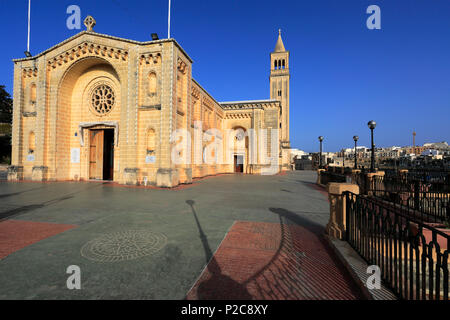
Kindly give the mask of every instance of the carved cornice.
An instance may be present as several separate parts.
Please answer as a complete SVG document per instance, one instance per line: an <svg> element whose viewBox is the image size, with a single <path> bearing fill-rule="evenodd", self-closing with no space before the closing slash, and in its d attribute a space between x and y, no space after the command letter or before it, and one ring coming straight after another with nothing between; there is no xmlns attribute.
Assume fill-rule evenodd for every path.
<svg viewBox="0 0 450 320"><path fill-rule="evenodd" d="M214 110L214 105L212 101L204 96L202 98L202 104L209 108L209 109Z"/></svg>
<svg viewBox="0 0 450 320"><path fill-rule="evenodd" d="M225 117L227 119L247 119L252 118L252 113L248 113L244 112L245 113L227 113Z"/></svg>
<svg viewBox="0 0 450 320"><path fill-rule="evenodd" d="M281 142L281 148L284 149L289 149L291 148L290 143L290 141L286 140L282 141Z"/></svg>
<svg viewBox="0 0 450 320"><path fill-rule="evenodd" d="M23 171L23 166L15 166L13 165L8 167L8 173L19 173Z"/></svg>
<svg viewBox="0 0 450 320"><path fill-rule="evenodd" d="M141 65L145 63L146 64L150 64L151 62L156 65L161 58L161 53L145 53L140 56L140 63Z"/></svg>
<svg viewBox="0 0 450 320"><path fill-rule="evenodd" d="M260 109L265 110L263 109L274 108L279 108L282 104L278 101L263 101L259 102L247 101L249 102L244 101L243 102L229 103L221 103L221 105L226 111L237 110L243 110Z"/></svg>
<svg viewBox="0 0 450 320"><path fill-rule="evenodd" d="M199 90L196 88L192 86L191 94L194 98L199 99L200 97L200 90Z"/></svg>
<svg viewBox="0 0 450 320"><path fill-rule="evenodd" d="M23 77L26 78L37 77L38 69L34 67L29 67L31 68L23 68L22 73L23 71Z"/></svg>
<svg viewBox="0 0 450 320"><path fill-rule="evenodd" d="M107 57L123 61L128 61L128 52L127 50L86 42L77 46L64 52L53 58L48 61L48 66L49 70L54 69L67 63L88 55L91 56Z"/></svg>
<svg viewBox="0 0 450 320"><path fill-rule="evenodd" d="M37 116L37 112L24 112L22 113L23 117L35 117Z"/></svg>
<svg viewBox="0 0 450 320"><path fill-rule="evenodd" d="M178 70L184 74L186 74L187 70L187 64L180 58L178 58L177 62L177 66Z"/></svg>
<svg viewBox="0 0 450 320"><path fill-rule="evenodd" d="M145 106L141 106L140 105L139 110L161 110L161 104L157 104L159 105Z"/></svg>
<svg viewBox="0 0 450 320"><path fill-rule="evenodd" d="M48 167L44 166L34 166L32 169L33 173L35 171L48 171Z"/></svg>

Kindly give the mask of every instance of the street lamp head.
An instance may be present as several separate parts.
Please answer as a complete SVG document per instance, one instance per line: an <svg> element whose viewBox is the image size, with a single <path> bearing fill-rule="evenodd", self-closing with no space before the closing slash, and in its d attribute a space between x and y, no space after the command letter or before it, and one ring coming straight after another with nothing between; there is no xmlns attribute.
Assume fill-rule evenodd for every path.
<svg viewBox="0 0 450 320"><path fill-rule="evenodd" d="M324 138L325 137L321 136L318 138L321 143L324 139Z"/></svg>
<svg viewBox="0 0 450 320"><path fill-rule="evenodd" d="M353 139L356 143L359 139L359 137L358 136L354 136Z"/></svg>
<svg viewBox="0 0 450 320"><path fill-rule="evenodd" d="M371 120L368 124L368 127L373 130L374 129L376 128L377 123L375 121Z"/></svg>

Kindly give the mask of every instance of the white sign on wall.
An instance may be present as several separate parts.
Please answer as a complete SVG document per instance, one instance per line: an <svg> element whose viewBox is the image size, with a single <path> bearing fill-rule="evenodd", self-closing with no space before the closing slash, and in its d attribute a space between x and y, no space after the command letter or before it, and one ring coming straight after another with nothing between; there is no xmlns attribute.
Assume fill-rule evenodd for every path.
<svg viewBox="0 0 450 320"><path fill-rule="evenodd" d="M80 148L72 148L71 151L71 162L72 164L76 164L80 163Z"/></svg>
<svg viewBox="0 0 450 320"><path fill-rule="evenodd" d="M29 154L27 157L27 161L30 162L34 162L35 160L35 156L33 154Z"/></svg>
<svg viewBox="0 0 450 320"><path fill-rule="evenodd" d="M156 157L154 156L146 156L146 158L145 162L148 164L152 164L156 163Z"/></svg>

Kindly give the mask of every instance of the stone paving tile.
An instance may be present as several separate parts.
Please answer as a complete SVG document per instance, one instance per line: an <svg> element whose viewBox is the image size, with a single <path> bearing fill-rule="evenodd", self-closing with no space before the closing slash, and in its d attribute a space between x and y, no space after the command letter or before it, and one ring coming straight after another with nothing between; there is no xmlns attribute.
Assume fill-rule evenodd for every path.
<svg viewBox="0 0 450 320"><path fill-rule="evenodd" d="M215 276L213 281L202 283L200 294L214 291L218 283L223 297L282 299L316 299L330 296L344 299L351 295L348 285L341 295L339 284L344 276L332 258L326 263L316 251L324 250L320 241L329 218L329 204L326 196L313 187L316 180L316 172L293 172L279 176L254 176L232 175L213 177L196 181L194 185L172 192L168 190L116 187L102 183L16 183L0 182L0 219L19 220L38 223L77 226L77 229L44 239L45 234L38 234L23 245L27 246L0 260L0 300L5 299L184 299L210 260L208 268ZM106 234L141 229L164 234L168 240L166 247L152 256L145 256L137 260L112 263L101 263L87 259L80 253L85 244ZM66 284L67 276L65 271L69 265L79 265L83 271L83 290L67 290ZM326 281L315 280L325 288L311 287L315 282L301 280L312 273L323 269L332 270ZM210 259L230 230L230 234L215 259ZM16 234L32 234L37 230L30 232L10 225L10 230L17 229ZM243 220L256 223L246 226L238 223L232 228L233 223ZM300 236L296 236L296 226L300 226ZM8 238L13 237L0 230L0 234ZM325 282L331 283L334 287L330 289Z"/></svg>
<svg viewBox="0 0 450 320"><path fill-rule="evenodd" d="M323 237L323 228L310 225L303 226L283 223L241 222L235 223L216 253L192 288L187 295L187 300L208 299L221 299L304 300L338 300L363 299L362 294L354 284L344 267L328 246Z"/></svg>
<svg viewBox="0 0 450 320"><path fill-rule="evenodd" d="M69 225L22 221L7 220L0 222L0 260L15 252L40 241L66 231L74 228L77 226Z"/></svg>

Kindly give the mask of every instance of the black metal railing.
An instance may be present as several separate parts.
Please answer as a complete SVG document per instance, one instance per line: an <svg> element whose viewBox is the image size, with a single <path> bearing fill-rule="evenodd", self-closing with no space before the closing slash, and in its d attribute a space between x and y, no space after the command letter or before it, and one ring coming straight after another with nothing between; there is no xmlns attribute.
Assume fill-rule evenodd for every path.
<svg viewBox="0 0 450 320"><path fill-rule="evenodd" d="M450 193L450 183L441 181L426 181L404 178L393 177L383 176L376 176L372 178L373 183L370 187L371 190L384 190L392 192L433 192Z"/></svg>
<svg viewBox="0 0 450 320"><path fill-rule="evenodd" d="M430 182L445 183L450 184L450 171L434 170L426 170L422 169L420 170L414 169L410 169L406 172L402 172L398 170L386 169L388 170L384 170L386 178L406 179L411 181L412 180L426 182Z"/></svg>
<svg viewBox="0 0 450 320"><path fill-rule="evenodd" d="M346 181L346 176L343 174L341 174L329 171L322 171L320 174L320 180L321 184L326 185L329 183L335 182L340 183L345 183Z"/></svg>
<svg viewBox="0 0 450 320"><path fill-rule="evenodd" d="M382 200L387 201L394 204L399 205L402 210L409 213L410 216L423 222L448 224L450 226L450 193L426 192L409 192L405 191L401 192L396 192L381 190L375 190L369 192L370 195Z"/></svg>
<svg viewBox="0 0 450 320"><path fill-rule="evenodd" d="M352 179L352 183L357 184L360 188L360 193L362 194L366 194L368 189L369 189L368 184L367 185L368 180L365 174L361 173L357 174L352 174L351 179Z"/></svg>
<svg viewBox="0 0 450 320"><path fill-rule="evenodd" d="M415 211L420 212L420 214L415 214L416 218L421 218L423 222L431 222L450 223L450 186L445 183L426 183L417 180L397 179L389 178L381 176L374 176L370 183L366 182L364 193L405 207Z"/></svg>
<svg viewBox="0 0 450 320"><path fill-rule="evenodd" d="M348 243L371 265L377 265L380 269L382 278L387 286L401 299L425 300L449 300L449 256L450 236L441 230L430 225L413 219L399 207L387 205L375 198L346 192L345 196L346 200L346 235Z"/></svg>

